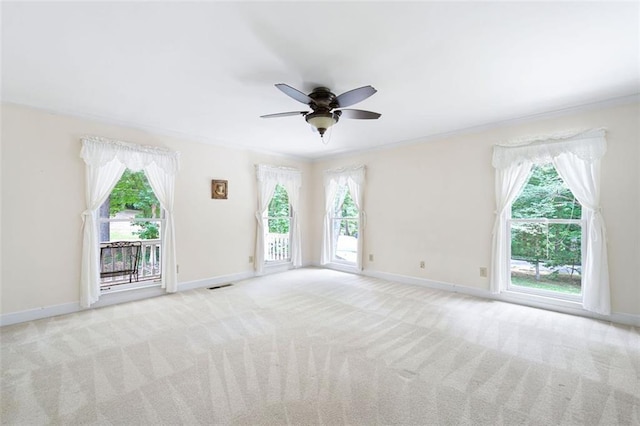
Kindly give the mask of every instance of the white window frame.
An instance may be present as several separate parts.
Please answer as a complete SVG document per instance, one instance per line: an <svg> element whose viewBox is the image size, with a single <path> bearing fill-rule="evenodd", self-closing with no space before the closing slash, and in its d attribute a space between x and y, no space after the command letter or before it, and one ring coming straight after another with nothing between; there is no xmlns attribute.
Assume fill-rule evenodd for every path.
<svg viewBox="0 0 640 426"><path fill-rule="evenodd" d="M265 235L269 235L269 220L273 219L276 220L286 219L289 221L288 242L288 256L286 259L268 260L268 246L269 242L265 237L264 246L265 266L274 266L288 264L292 264L292 253L291 249L292 245L292 227L293 223L292 218L292 207L290 202L289 205L289 216L268 216L269 207L264 213L266 213L263 217L265 225L266 230ZM269 202L269 206L275 195L275 190L274 194ZM287 190L287 196L289 199L289 194ZM286 192L286 188L282 187Z"/></svg>
<svg viewBox="0 0 640 426"><path fill-rule="evenodd" d="M265 223L265 216L268 216L268 208L276 186L281 184L286 190L289 198L290 214L290 249L291 259L289 264L283 264L283 268L297 268L302 266L302 245L300 219L300 191L302 180L302 173L297 169L285 167L257 164L256 168L258 207L255 216L257 220L257 233L255 243L254 267L257 275L263 275L266 266L265 257L265 237L268 224ZM272 268L269 272L275 272Z"/></svg>
<svg viewBox="0 0 640 426"><path fill-rule="evenodd" d="M365 165L358 165L332 169L323 171L323 183L325 192L324 205L324 213L321 254L320 259L320 265L335 265L338 269L345 270L349 272L357 272L363 270L363 232L366 226L366 215L364 209ZM333 217L335 214L335 198L339 188L344 185L348 186L350 195L359 211L359 216L357 246L357 253L355 265L350 263L339 263L334 261L333 233L334 225Z"/></svg>
<svg viewBox="0 0 640 426"><path fill-rule="evenodd" d="M343 205L341 205L334 209L331 219L332 228L331 231L333 236L337 233L339 239L341 222L342 220L350 221L355 221L357 225L358 239L361 235L360 228L359 212L358 216L344 217L340 217L336 215L337 211L341 209ZM337 263L349 266L356 266L357 261L350 261L338 258L337 255L337 240L332 244L331 251L331 263ZM346 192L344 198L349 194L349 189L346 184L341 186L334 200L334 204L336 198L341 196L342 191ZM356 251L356 259L358 255L358 251ZM359 250L358 245L355 250ZM336 231L336 225L338 228Z"/></svg>
<svg viewBox="0 0 640 426"><path fill-rule="evenodd" d="M159 238L151 240L139 239L130 241L139 241L143 243L143 247L140 255L141 257L145 255L144 243L147 242L154 244L160 244L160 252L158 256L157 262L161 261L163 246L163 235L165 231L166 221L165 222L166 213L165 209L158 205L160 212L160 218L109 218L100 217L98 221L99 225L104 223L141 222L155 222L159 223ZM129 283L115 282L113 283L100 281L100 289L101 293L106 293L114 291L119 291L135 289L143 287L147 287L152 283L160 283L162 276L161 266L159 273L147 278L141 276L139 281ZM102 241L100 233L97 238L99 245L105 243L111 241ZM152 246L151 251L155 248Z"/></svg>

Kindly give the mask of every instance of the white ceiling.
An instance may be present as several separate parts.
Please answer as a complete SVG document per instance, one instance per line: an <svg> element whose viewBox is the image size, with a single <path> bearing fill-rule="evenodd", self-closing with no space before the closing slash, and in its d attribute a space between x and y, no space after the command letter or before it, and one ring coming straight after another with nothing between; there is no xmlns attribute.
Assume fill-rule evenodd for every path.
<svg viewBox="0 0 640 426"><path fill-rule="evenodd" d="M148 2L60 3L2 2L2 100L183 136L200 141L310 158L396 143L638 93L640 89L639 2L588 2L528 3L494 2L403 2L210 2L170 3ZM300 116L265 120L260 115L307 108L276 89L274 83L286 83L307 93L317 86L327 86L337 94L370 83L379 93L352 107L383 113L379 120L341 120L331 131L329 144L325 146Z"/></svg>

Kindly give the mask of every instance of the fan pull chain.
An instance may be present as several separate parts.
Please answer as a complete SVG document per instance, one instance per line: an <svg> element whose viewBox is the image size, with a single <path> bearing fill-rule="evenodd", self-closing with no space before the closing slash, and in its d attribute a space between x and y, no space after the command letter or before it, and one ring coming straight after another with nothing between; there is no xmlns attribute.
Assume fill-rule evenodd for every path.
<svg viewBox="0 0 640 426"><path fill-rule="evenodd" d="M321 140L324 145L328 145L331 139L332 134L333 130L333 126L331 126L328 130L329 135L326 141L325 142L324 135L321 135Z"/></svg>

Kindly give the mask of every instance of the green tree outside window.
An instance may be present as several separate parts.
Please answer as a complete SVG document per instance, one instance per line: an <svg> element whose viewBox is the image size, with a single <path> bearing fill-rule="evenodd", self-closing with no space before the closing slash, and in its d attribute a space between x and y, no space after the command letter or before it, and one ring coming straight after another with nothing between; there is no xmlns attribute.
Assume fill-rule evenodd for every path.
<svg viewBox="0 0 640 426"><path fill-rule="evenodd" d="M285 188L278 184L275 189L274 194L269 204L268 211L268 223L269 233L284 234L289 233L290 219L290 207L288 194Z"/></svg>

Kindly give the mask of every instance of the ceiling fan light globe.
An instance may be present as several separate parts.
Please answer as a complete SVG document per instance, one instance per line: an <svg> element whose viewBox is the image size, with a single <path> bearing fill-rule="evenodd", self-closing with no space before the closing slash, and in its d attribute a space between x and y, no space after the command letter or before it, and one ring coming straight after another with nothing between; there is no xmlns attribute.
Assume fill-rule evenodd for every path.
<svg viewBox="0 0 640 426"><path fill-rule="evenodd" d="M333 113L310 113L305 116L305 120L312 126L316 128L321 135L322 136L327 129L337 123L340 115Z"/></svg>

